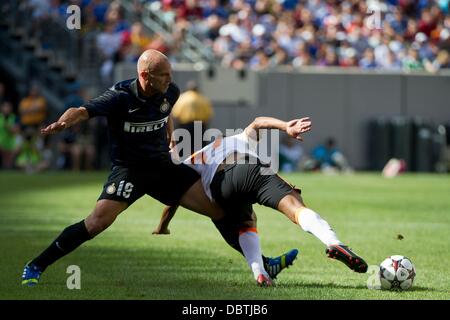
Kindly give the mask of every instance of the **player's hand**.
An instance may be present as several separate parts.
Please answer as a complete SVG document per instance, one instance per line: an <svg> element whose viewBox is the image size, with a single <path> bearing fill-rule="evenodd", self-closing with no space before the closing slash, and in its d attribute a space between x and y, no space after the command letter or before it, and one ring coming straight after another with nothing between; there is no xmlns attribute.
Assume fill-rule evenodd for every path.
<svg viewBox="0 0 450 320"><path fill-rule="evenodd" d="M170 234L170 230L168 228L164 228L158 227L154 230L153 230L152 234L157 235L161 235Z"/></svg>
<svg viewBox="0 0 450 320"><path fill-rule="evenodd" d="M180 159L178 151L176 147L176 146L171 147L169 146L170 149L169 152L173 161L175 162L173 163L181 163L181 159Z"/></svg>
<svg viewBox="0 0 450 320"><path fill-rule="evenodd" d="M171 149L171 150L175 148L177 144L176 141L171 139L169 145L169 149Z"/></svg>
<svg viewBox="0 0 450 320"><path fill-rule="evenodd" d="M303 141L303 137L300 135L311 130L311 125L312 125L309 117L304 117L306 118L296 119L292 120L287 123L287 127L286 131L288 135L298 140Z"/></svg>
<svg viewBox="0 0 450 320"><path fill-rule="evenodd" d="M54 122L45 128L41 129L41 134L46 135L58 133L66 128L66 122Z"/></svg>

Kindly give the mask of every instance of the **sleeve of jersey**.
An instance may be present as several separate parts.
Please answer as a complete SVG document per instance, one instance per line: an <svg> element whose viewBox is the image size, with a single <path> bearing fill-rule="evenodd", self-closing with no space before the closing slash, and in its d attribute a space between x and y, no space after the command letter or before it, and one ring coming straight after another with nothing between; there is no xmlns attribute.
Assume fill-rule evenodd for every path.
<svg viewBox="0 0 450 320"><path fill-rule="evenodd" d="M171 86L170 91L171 89L171 96L173 100L174 101L171 101L173 107L175 105L178 100L180 96L180 90L178 86L174 83L172 83Z"/></svg>
<svg viewBox="0 0 450 320"><path fill-rule="evenodd" d="M107 116L111 114L119 103L119 93L115 91L107 89L103 94L96 98L89 100L84 106L88 112L90 118L100 116Z"/></svg>

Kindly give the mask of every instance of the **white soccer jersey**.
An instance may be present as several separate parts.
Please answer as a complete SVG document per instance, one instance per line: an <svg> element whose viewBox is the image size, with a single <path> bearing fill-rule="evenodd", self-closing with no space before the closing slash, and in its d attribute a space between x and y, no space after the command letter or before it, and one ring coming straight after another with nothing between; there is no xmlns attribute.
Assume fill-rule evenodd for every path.
<svg viewBox="0 0 450 320"><path fill-rule="evenodd" d="M202 149L198 151L184 161L184 163L198 172L201 176L203 187L207 196L212 200L210 185L219 165L231 154L235 152L243 154L249 154L257 159L257 142L248 136L245 132L224 138L222 137L217 137L215 141L209 144Z"/></svg>

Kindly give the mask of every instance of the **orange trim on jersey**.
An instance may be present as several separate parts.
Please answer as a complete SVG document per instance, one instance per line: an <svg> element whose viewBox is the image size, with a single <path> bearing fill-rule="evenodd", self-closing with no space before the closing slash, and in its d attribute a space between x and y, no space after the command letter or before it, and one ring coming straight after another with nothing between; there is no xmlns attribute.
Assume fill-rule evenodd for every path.
<svg viewBox="0 0 450 320"><path fill-rule="evenodd" d="M206 164L207 163L207 159L205 154L206 153L202 152L202 164Z"/></svg>
<svg viewBox="0 0 450 320"><path fill-rule="evenodd" d="M206 157L203 151L200 150L194 153L190 156L190 160L191 164L205 164L206 162Z"/></svg>
<svg viewBox="0 0 450 320"><path fill-rule="evenodd" d="M240 235L246 232L251 232L258 233L257 230L257 228L241 228L239 231L239 235Z"/></svg>
<svg viewBox="0 0 450 320"><path fill-rule="evenodd" d="M213 143L213 148L216 149L221 145L223 138L222 136L218 136Z"/></svg>

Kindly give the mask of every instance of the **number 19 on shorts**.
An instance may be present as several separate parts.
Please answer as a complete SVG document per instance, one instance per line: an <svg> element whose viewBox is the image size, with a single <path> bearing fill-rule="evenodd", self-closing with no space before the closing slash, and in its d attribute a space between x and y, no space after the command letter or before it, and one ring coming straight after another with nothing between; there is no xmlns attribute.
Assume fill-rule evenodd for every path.
<svg viewBox="0 0 450 320"><path fill-rule="evenodd" d="M131 193L134 186L132 183L121 180L117 189L116 195L120 197L121 196L126 199L128 199L129 198Z"/></svg>

